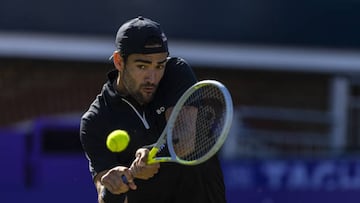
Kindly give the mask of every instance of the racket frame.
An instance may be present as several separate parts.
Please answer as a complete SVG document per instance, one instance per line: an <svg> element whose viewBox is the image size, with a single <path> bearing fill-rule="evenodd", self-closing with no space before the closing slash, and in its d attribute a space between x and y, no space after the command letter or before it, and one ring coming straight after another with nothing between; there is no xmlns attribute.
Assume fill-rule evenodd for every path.
<svg viewBox="0 0 360 203"><path fill-rule="evenodd" d="M199 82L198 82L186 90L177 102L171 113L166 126L158 140L152 148L149 153L148 162L149 164L153 163L162 162L176 162L180 164L189 165L196 165L202 163L212 157L221 147L225 141L231 127L232 122L233 118L233 105L231 96L229 92L225 86L221 83L217 81L213 80L204 80ZM226 111L224 120L224 126L216 144L203 156L199 159L190 161L183 160L176 155L172 141L172 130L175 124L178 115L187 99L196 91L200 88L208 85L216 86L221 92L224 96L225 100L225 109ZM156 155L167 143L170 157L156 157Z"/></svg>

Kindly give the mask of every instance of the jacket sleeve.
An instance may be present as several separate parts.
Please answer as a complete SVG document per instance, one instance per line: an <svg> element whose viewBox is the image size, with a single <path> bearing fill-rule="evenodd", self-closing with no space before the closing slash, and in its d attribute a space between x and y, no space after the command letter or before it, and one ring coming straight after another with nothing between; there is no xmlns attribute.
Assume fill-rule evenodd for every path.
<svg viewBox="0 0 360 203"><path fill-rule="evenodd" d="M114 167L118 163L117 158L115 154L110 152L106 147L106 139L107 131L106 126L103 122L101 118L93 112L89 111L82 116L80 126L80 140L87 159L88 159L89 163L89 169L93 178L97 175L96 174L104 170Z"/></svg>

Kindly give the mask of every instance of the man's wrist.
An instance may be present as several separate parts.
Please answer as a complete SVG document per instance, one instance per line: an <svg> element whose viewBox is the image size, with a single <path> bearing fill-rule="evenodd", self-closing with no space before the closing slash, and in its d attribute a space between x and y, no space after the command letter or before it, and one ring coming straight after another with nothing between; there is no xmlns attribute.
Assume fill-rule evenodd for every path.
<svg viewBox="0 0 360 203"><path fill-rule="evenodd" d="M125 193L119 194L114 194L109 191L109 190L104 187L101 192L101 196L102 202L107 203L124 202L125 198L126 198L126 194Z"/></svg>

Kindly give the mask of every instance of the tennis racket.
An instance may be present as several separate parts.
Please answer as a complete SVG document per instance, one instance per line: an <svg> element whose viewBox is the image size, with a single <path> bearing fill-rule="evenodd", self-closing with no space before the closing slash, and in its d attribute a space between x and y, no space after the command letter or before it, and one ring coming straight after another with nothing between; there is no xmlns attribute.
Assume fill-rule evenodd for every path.
<svg viewBox="0 0 360 203"><path fill-rule="evenodd" d="M225 86L220 82L213 80L203 80L195 84L185 91L172 110L171 114L161 135L150 151L148 159L148 164L159 162L174 162L186 165L196 165L204 162L216 154L223 144L229 132L231 126L233 115L233 105L231 95ZM169 153L165 156L158 156L159 152L167 146Z"/></svg>

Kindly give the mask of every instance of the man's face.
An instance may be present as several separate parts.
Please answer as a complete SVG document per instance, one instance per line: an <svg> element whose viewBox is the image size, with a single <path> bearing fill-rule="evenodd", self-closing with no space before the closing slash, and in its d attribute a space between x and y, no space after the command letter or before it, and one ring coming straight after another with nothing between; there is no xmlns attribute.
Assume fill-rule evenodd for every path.
<svg viewBox="0 0 360 203"><path fill-rule="evenodd" d="M121 74L121 80L125 88L129 94L141 104L145 104L150 102L154 95L160 81L164 74L168 53L156 53L154 54L132 54L128 56L126 63L123 70Z"/></svg>

